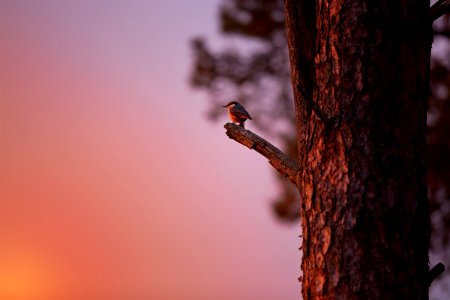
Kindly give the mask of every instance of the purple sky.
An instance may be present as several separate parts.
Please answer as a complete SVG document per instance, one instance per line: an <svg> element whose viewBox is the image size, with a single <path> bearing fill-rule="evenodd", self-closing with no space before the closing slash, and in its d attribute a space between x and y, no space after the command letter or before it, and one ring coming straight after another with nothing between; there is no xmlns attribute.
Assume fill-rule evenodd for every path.
<svg viewBox="0 0 450 300"><path fill-rule="evenodd" d="M191 64L189 39L202 34L220 46L216 17L218 1L9 1L1 0L0 5L0 187L0 264L0 299L12 299L299 299L299 226L284 226L276 221L270 210L271 199L276 195L274 176L268 162L257 154L228 139L224 133L225 113L222 121L214 124L205 119L207 95L190 89L187 81Z"/></svg>

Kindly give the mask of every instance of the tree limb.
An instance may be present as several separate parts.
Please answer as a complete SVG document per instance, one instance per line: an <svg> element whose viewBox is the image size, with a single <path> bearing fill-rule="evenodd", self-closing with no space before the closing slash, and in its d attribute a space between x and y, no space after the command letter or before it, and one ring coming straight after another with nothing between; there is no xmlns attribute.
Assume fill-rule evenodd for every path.
<svg viewBox="0 0 450 300"><path fill-rule="evenodd" d="M445 14L450 13L450 0L439 0L432 6L430 8L428 12L428 16L431 20L432 22L439 18L440 17Z"/></svg>
<svg viewBox="0 0 450 300"><path fill-rule="evenodd" d="M311 104L313 96L314 70L315 43L316 29L316 12L315 10L316 4L314 0L285 0L285 11L287 36L290 59L292 84L294 93L294 101L296 106L302 109L296 109L296 113L301 112L305 116L295 116L298 121L306 118L305 115L309 115L311 108Z"/></svg>
<svg viewBox="0 0 450 300"><path fill-rule="evenodd" d="M280 150L270 143L252 132L242 127L232 123L228 123L224 126L227 131L226 133L230 139L232 139L245 146L256 151L268 159L270 164L279 172L286 177L288 177L291 182L297 185L297 176L299 169L298 163L290 158Z"/></svg>
<svg viewBox="0 0 450 300"><path fill-rule="evenodd" d="M445 267L442 263L438 263L429 271L428 278L428 285L430 286L433 281L442 273L445 271Z"/></svg>
<svg viewBox="0 0 450 300"><path fill-rule="evenodd" d="M442 30L433 30L433 35L441 36L443 37L450 38L450 30L445 30L446 29Z"/></svg>

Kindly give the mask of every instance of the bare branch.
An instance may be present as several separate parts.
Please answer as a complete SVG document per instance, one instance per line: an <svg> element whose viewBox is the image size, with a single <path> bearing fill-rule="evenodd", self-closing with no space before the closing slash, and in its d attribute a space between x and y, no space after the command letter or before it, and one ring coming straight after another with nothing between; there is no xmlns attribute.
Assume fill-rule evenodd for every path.
<svg viewBox="0 0 450 300"><path fill-rule="evenodd" d="M439 0L432 6L430 8L428 12L428 16L431 20L432 22L439 18L440 17L445 14L450 13L450 0Z"/></svg>
<svg viewBox="0 0 450 300"><path fill-rule="evenodd" d="M438 263L429 271L428 278L428 285L430 286L433 281L442 273L445 271L445 267L442 263Z"/></svg>
<svg viewBox="0 0 450 300"><path fill-rule="evenodd" d="M443 30L433 30L433 35L449 38L450 38L450 30L445 30L445 29Z"/></svg>
<svg viewBox="0 0 450 300"><path fill-rule="evenodd" d="M228 123L224 126L227 131L226 133L228 137L247 147L256 151L268 159L270 164L279 172L286 177L288 177L291 182L297 185L297 177L299 169L298 163L290 158L280 150L270 143L252 132L244 128L232 123Z"/></svg>
<svg viewBox="0 0 450 300"><path fill-rule="evenodd" d="M291 66L291 74L295 105L302 110L296 109L296 113L306 114L309 115L311 108L311 104L313 93L314 71L315 40L316 34L316 12L315 10L316 4L314 0L305 0L301 1L291 0L285 0L285 7L286 27L288 40L288 44ZM296 116L298 120L306 118L300 116Z"/></svg>

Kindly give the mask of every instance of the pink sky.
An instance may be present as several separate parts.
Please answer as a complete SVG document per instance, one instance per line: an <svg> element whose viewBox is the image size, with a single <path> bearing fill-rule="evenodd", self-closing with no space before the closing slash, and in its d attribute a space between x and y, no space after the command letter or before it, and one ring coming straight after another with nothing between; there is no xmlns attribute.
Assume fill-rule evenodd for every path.
<svg viewBox="0 0 450 300"><path fill-rule="evenodd" d="M225 113L222 121L214 125L204 118L207 95L190 89L187 81L191 61L189 39L200 34L217 41L217 1L152 1L26 1L2 0L0 7L0 299L112 299L299 299L299 226L284 226L276 222L270 210L271 199L277 194L271 168L264 158L228 139L224 133Z"/></svg>

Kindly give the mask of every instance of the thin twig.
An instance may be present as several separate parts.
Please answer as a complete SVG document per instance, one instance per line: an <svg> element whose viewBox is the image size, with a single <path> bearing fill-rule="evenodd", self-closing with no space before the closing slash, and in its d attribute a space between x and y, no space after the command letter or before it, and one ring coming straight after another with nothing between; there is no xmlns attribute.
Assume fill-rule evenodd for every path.
<svg viewBox="0 0 450 300"><path fill-rule="evenodd" d="M435 3L435 4L431 6L428 12L428 16L431 20L432 22L439 18L440 17L445 14L450 13L450 0L440 0Z"/></svg>
<svg viewBox="0 0 450 300"><path fill-rule="evenodd" d="M226 128L228 137L247 147L256 151L268 159L270 164L279 172L290 180L292 183L297 184L297 177L299 169L298 163L290 158L280 150L270 143L252 132L242 127L232 123L227 123L224 127Z"/></svg>
<svg viewBox="0 0 450 300"><path fill-rule="evenodd" d="M445 271L445 267L442 263L438 263L429 271L428 278L428 285L430 286L433 281L442 273Z"/></svg>
<svg viewBox="0 0 450 300"><path fill-rule="evenodd" d="M450 38L450 30L433 30L433 35L441 36L443 37Z"/></svg>

